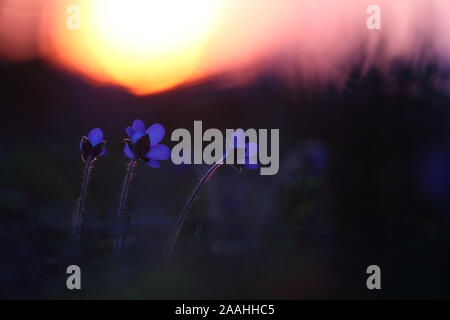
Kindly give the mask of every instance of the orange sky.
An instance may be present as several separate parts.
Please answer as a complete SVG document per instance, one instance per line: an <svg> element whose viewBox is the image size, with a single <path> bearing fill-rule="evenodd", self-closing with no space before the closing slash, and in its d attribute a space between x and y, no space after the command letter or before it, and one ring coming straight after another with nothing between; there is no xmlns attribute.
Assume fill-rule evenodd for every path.
<svg viewBox="0 0 450 320"><path fill-rule="evenodd" d="M444 63L448 63L450 48L450 2L445 0L380 0L376 1L356 0L189 0L126 0L3 0L0 4L0 55L5 58L19 61L39 57L73 72L96 84L118 84L137 94L146 94L168 89L178 85L218 74L230 74L230 81L246 81L256 76L266 68L274 68L288 81L297 77L299 73L316 78L340 77L356 52L367 49L367 58L374 63L380 60L379 43L383 43L383 62L398 57L405 59L417 59L425 40ZM366 26L366 8L371 4L378 4L382 10L382 30L369 31ZM66 8L73 4L80 6L80 29L69 30L66 25L69 15Z"/></svg>

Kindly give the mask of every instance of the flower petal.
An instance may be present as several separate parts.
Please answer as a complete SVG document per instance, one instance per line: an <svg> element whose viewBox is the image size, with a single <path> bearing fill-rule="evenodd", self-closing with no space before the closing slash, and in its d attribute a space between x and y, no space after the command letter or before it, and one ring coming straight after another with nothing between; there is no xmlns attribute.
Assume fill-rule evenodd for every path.
<svg viewBox="0 0 450 320"><path fill-rule="evenodd" d="M155 123L147 129L146 133L149 133L151 145L152 147L156 145L161 141L165 134L165 130L164 126L158 123Z"/></svg>
<svg viewBox="0 0 450 320"><path fill-rule="evenodd" d="M132 144L135 144L139 139L143 137L143 134L136 133L135 130L131 136L129 136Z"/></svg>
<svg viewBox="0 0 450 320"><path fill-rule="evenodd" d="M143 121L138 119L136 120L134 120L131 130L130 129L129 131L127 127L127 132L131 141L133 144L142 137L145 133L145 125ZM131 132L131 136L130 134Z"/></svg>
<svg viewBox="0 0 450 320"><path fill-rule="evenodd" d="M171 152L169 147L165 145L161 144L155 146L153 146L147 154L147 157L151 159L158 160L165 160L169 158Z"/></svg>
<svg viewBox="0 0 450 320"><path fill-rule="evenodd" d="M245 167L249 169L254 169L252 170L257 169L259 168L259 165L257 164L246 164Z"/></svg>
<svg viewBox="0 0 450 320"><path fill-rule="evenodd" d="M160 168L160 164L159 161L151 159L146 163L149 165L154 168Z"/></svg>
<svg viewBox="0 0 450 320"><path fill-rule="evenodd" d="M134 132L132 127L128 126L126 129L126 132L129 138L130 137L133 135L133 131Z"/></svg>
<svg viewBox="0 0 450 320"><path fill-rule="evenodd" d="M124 147L124 153L128 158L133 159L134 157L134 156L129 146L128 145L127 143Z"/></svg>
<svg viewBox="0 0 450 320"><path fill-rule="evenodd" d="M101 129L97 128L95 128L90 131L88 135L88 139L91 143L94 148L98 143L99 143L103 141L103 133Z"/></svg>
<svg viewBox="0 0 450 320"><path fill-rule="evenodd" d="M106 149L102 149L104 150L97 156L102 156L106 153Z"/></svg>
<svg viewBox="0 0 450 320"><path fill-rule="evenodd" d="M135 119L133 123L133 130L139 132L143 134L145 131L145 125L143 121L138 119Z"/></svg>

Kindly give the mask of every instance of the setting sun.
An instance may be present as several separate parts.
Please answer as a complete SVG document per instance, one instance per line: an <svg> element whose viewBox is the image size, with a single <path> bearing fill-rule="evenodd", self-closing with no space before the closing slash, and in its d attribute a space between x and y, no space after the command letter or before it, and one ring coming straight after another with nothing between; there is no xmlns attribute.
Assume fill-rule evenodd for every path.
<svg viewBox="0 0 450 320"><path fill-rule="evenodd" d="M76 69L80 70L80 60L82 71L88 71L90 75L97 73L96 79L106 82L120 83L136 93L141 94L160 91L181 83L191 76L198 64L210 35L213 22L218 12L220 0L193 0L189 1L179 0L152 1L146 0L85 0L80 2L80 30L68 30L61 19L54 21L58 26L48 46L56 47L60 57L65 63L73 66L76 62Z"/></svg>

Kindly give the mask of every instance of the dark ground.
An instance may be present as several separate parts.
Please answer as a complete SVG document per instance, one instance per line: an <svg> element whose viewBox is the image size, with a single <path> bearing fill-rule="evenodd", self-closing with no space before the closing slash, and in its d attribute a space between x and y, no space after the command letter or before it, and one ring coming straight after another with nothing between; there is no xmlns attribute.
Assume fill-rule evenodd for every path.
<svg viewBox="0 0 450 320"><path fill-rule="evenodd" d="M98 88L38 61L19 64L1 63L0 68L0 103L2 114L0 201L0 298L382 298L450 298L450 98L437 84L448 81L449 74L432 64L414 68L400 63L392 65L390 75L382 75L373 70L363 75L356 67L342 91L330 85L313 88L300 85L295 89L289 88L279 79L269 74L244 87L222 88L214 80L146 97L135 97L118 88L110 87ZM169 233L187 198L206 166L177 167L167 161L158 170L139 163L132 182L127 208L133 218L129 237L123 254L119 284L113 288L108 280L115 216L127 160L121 150L126 128L135 119L142 119L147 125L160 121L169 132L178 127L192 129L194 120L202 120L204 128L280 128L280 170L277 176L262 176L251 170L238 174L229 167L221 168L206 186L192 208L170 268L164 272L159 269L158 262ZM103 128L108 153L96 162L88 189L82 258L75 256L69 246L70 220L79 193L82 164L79 152L79 139L95 127ZM83 290L79 293L66 290L66 266L77 263L82 268ZM372 264L380 265L382 272L382 291L366 290L366 267ZM190 246L198 226L197 246ZM173 146L167 133L164 142Z"/></svg>

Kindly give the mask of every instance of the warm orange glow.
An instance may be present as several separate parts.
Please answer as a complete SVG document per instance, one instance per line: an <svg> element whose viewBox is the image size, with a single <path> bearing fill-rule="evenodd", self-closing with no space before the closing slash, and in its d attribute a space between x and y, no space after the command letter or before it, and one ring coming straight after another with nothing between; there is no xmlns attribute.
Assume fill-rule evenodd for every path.
<svg viewBox="0 0 450 320"><path fill-rule="evenodd" d="M44 50L51 56L56 56L61 62L75 70L80 70L93 76L97 81L119 83L138 94L143 94L163 90L181 83L191 76L198 65L209 37L214 19L218 13L220 1L214 0L155 0L83 0L78 3L81 9L81 21L79 30L70 30L65 27L68 14L55 15L54 19L44 23L55 27L47 29L55 30L44 44ZM70 1L60 1L52 4L47 12L64 12Z"/></svg>
<svg viewBox="0 0 450 320"><path fill-rule="evenodd" d="M382 70L389 68L389 63L400 58L410 61L437 57L444 63L449 63L450 4L448 0L429 0L426 11L422 0L376 0L382 11L382 30L371 31L366 28L367 7L374 2L369 0L127 0L0 0L0 56L8 59L21 60L39 57L77 73L92 83L122 85L135 94L147 94L164 90L189 82L220 74L221 83L234 85L246 82L267 71L274 73L292 84L331 80L343 83L356 60L363 57L365 69L374 65ZM69 30L66 25L69 15L67 7L77 4L80 8L80 30ZM422 55L425 47L428 54Z"/></svg>

